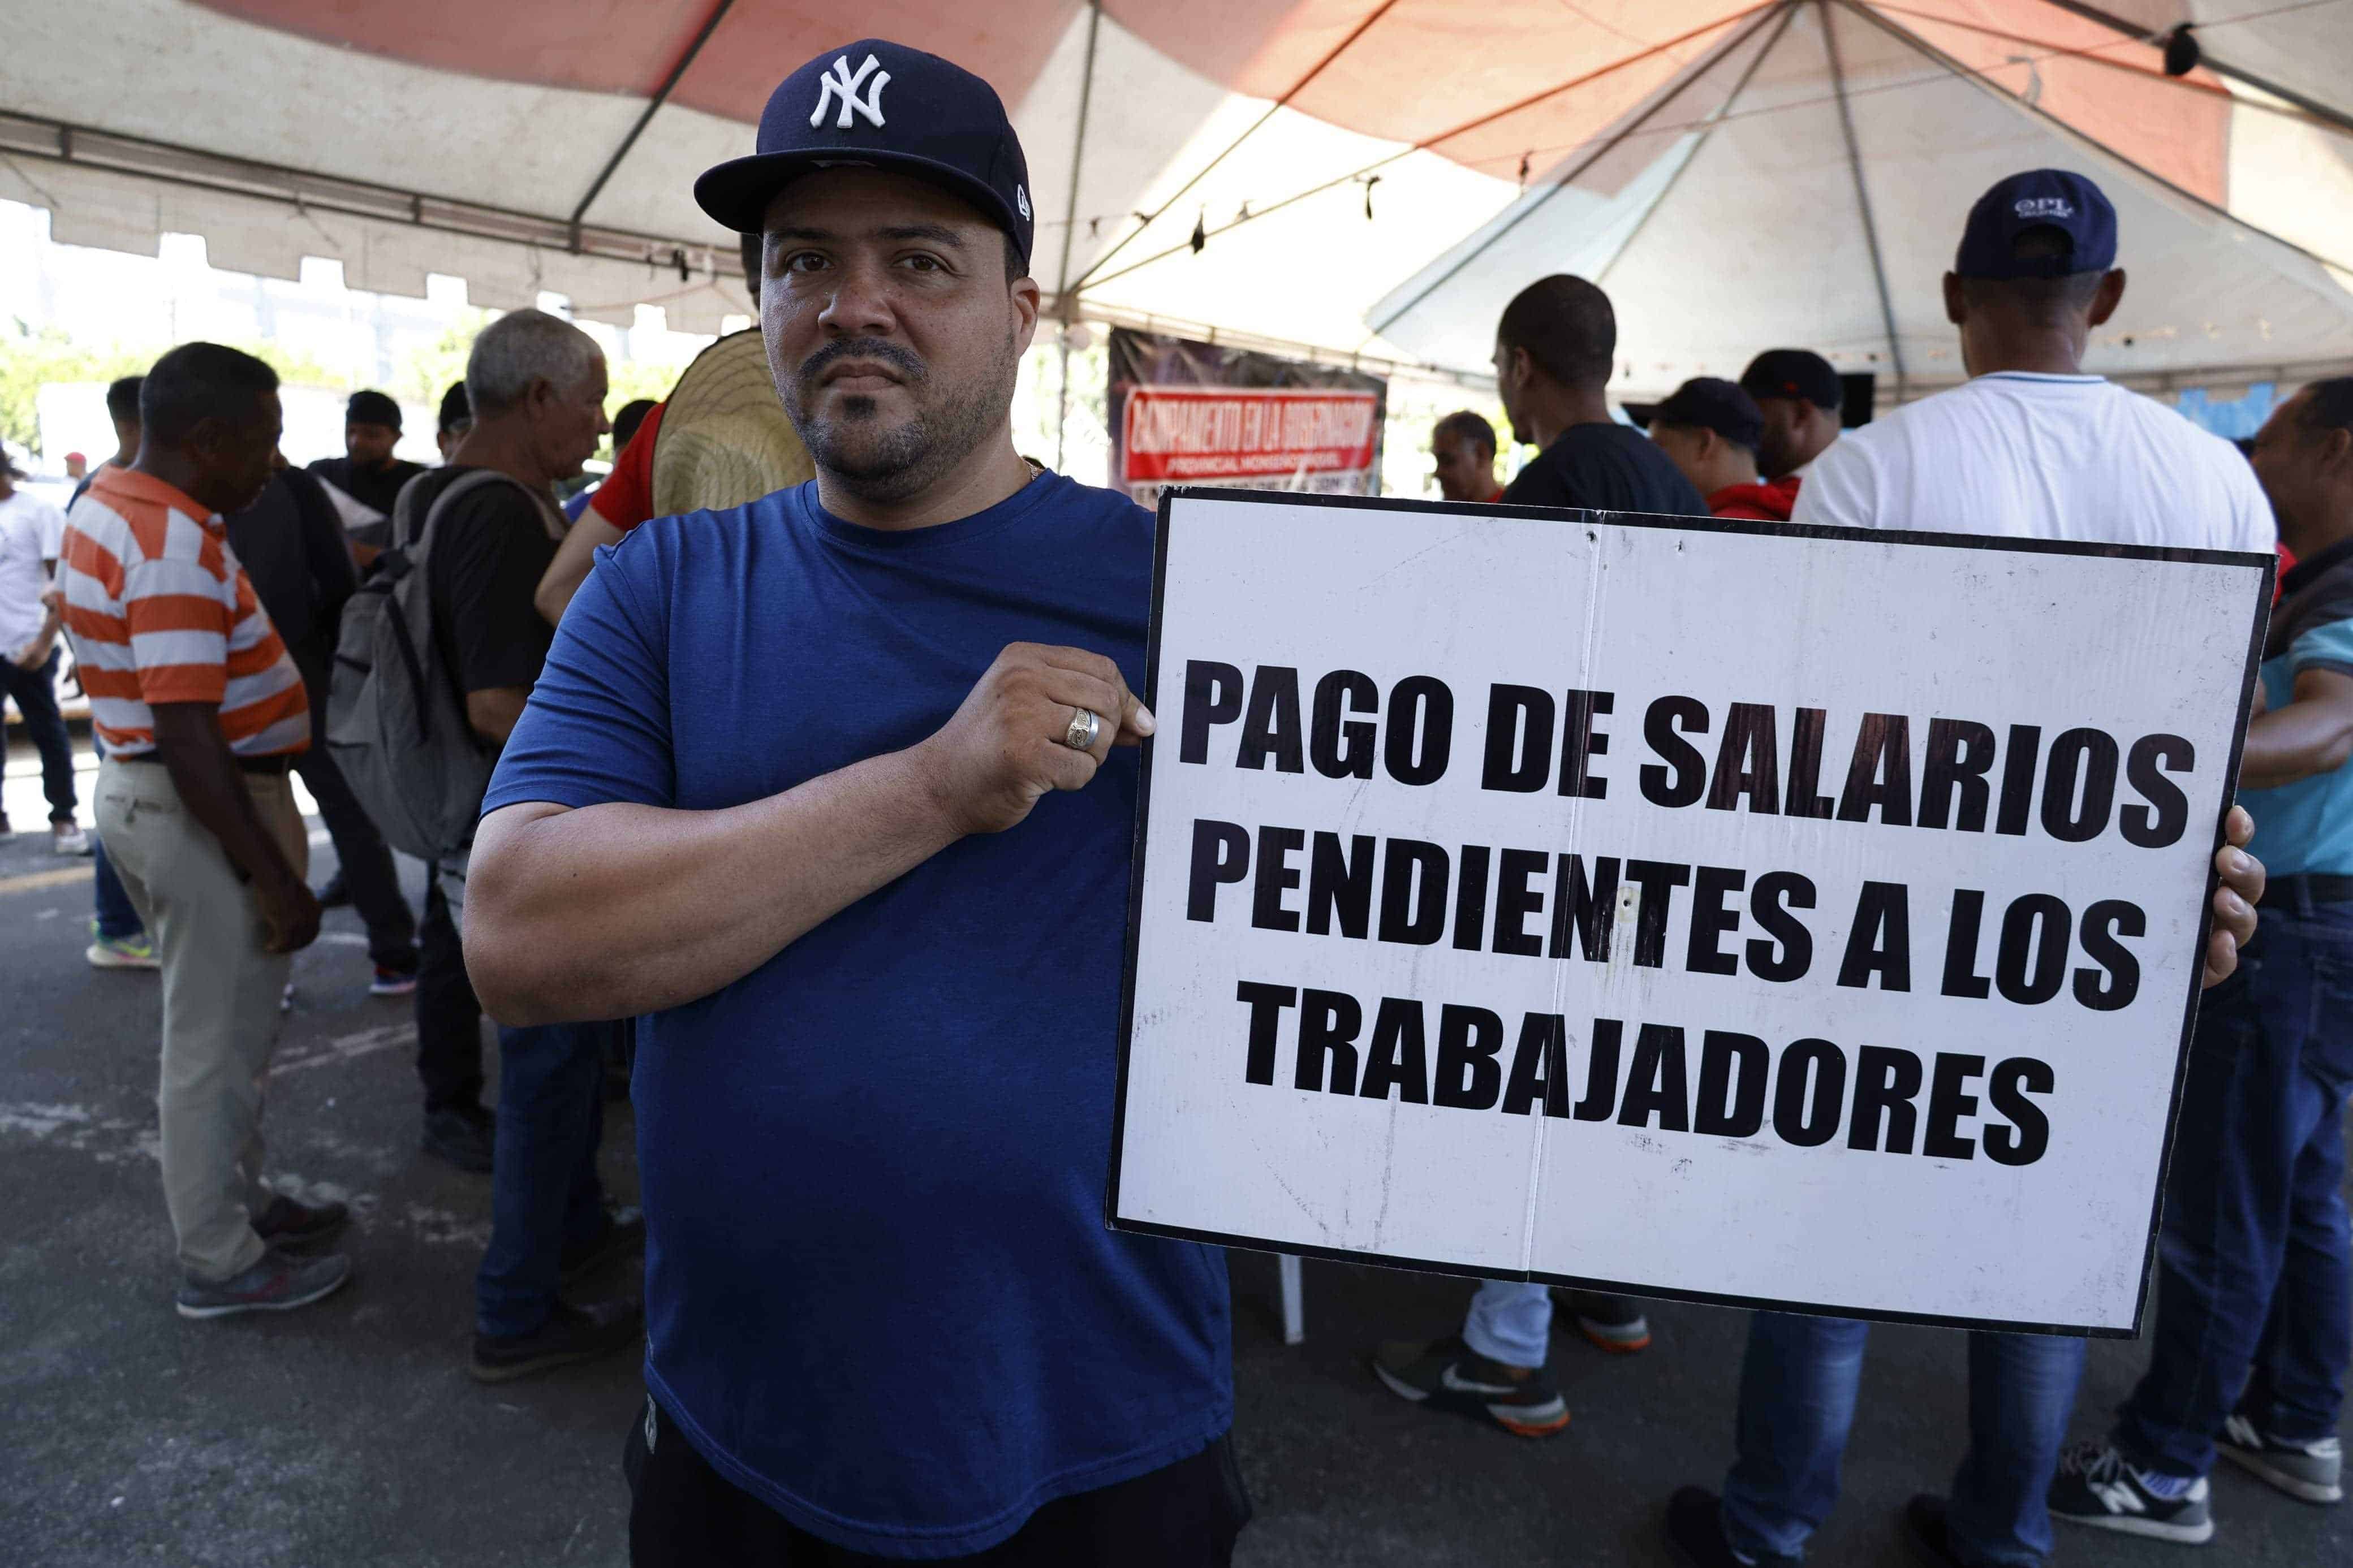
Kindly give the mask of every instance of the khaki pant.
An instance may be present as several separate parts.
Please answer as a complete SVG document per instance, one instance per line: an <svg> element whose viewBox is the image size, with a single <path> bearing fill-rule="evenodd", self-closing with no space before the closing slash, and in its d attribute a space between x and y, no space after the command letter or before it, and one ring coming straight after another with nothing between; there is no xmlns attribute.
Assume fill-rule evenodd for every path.
<svg viewBox="0 0 2353 1568"><path fill-rule="evenodd" d="M271 1196L261 1184L263 1090L280 1022L280 1000L292 959L263 952L259 904L213 834L186 811L164 765L109 757L101 763L97 790L97 819L107 853L154 942L161 963L163 1028L159 1100L164 1193L183 1268L193 1278L214 1282L240 1273L259 1260L265 1247L250 1223ZM246 775L246 781L261 819L301 876L308 868L308 837L286 775Z"/></svg>

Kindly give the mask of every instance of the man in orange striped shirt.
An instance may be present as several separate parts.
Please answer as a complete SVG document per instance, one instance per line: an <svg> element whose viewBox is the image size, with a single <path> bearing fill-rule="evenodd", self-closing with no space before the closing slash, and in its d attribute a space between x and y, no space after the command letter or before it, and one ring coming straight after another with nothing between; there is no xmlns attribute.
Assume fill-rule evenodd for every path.
<svg viewBox="0 0 2353 1568"><path fill-rule="evenodd" d="M316 938L320 910L306 884L307 837L287 773L291 760L311 743L310 716L301 679L227 543L222 516L250 505L269 478L281 425L275 374L236 350L202 342L177 347L156 363L142 386L142 444L130 466L103 470L70 511L58 574L67 628L107 753L98 782L98 816L115 868L153 937L161 960L164 1008L160 1109L164 1184L184 1276L174 1306L191 1319L301 1306L331 1293L350 1277L348 1258L295 1256L328 1241L349 1217L340 1203L312 1208L262 1185L261 1096L291 953Z"/></svg>

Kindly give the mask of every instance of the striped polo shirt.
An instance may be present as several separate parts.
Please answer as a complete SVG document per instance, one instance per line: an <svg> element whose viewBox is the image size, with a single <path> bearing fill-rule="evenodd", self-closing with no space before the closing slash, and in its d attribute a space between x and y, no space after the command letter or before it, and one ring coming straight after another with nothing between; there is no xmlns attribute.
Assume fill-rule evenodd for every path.
<svg viewBox="0 0 2353 1568"><path fill-rule="evenodd" d="M224 521L170 484L133 469L109 467L70 509L58 574L64 599L63 617L99 732L110 752L128 757L154 751L151 702L217 704L220 727L235 755L259 757L305 751L311 739L308 702L301 677L227 541Z"/></svg>

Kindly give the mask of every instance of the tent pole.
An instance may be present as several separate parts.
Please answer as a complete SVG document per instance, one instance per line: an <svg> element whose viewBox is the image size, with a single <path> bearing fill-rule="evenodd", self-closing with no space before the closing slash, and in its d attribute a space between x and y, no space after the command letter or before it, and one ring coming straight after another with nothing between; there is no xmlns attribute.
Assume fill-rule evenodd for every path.
<svg viewBox="0 0 2353 1568"><path fill-rule="evenodd" d="M1849 103L1847 86L1828 0L1817 0L1845 147L1869 251L1884 329L1896 380L1896 402L1907 401L1908 381L1882 252Z"/></svg>
<svg viewBox="0 0 2353 1568"><path fill-rule="evenodd" d="M2353 271L2353 260L2332 259L2244 221L2223 206L2183 186L2112 148L2008 89L1981 72L1941 50L1924 37L1888 23L1868 5L1840 0L1841 5L1903 45L2003 104L2052 126L2063 136L2093 149L2155 185L2250 234L2316 265L2340 271Z"/></svg>
<svg viewBox="0 0 2353 1568"><path fill-rule="evenodd" d="M1251 125L1189 177L1134 229L1115 242L1074 282L1082 288L1094 274L1176 204L1310 84L1397 4L1398 0L1382 0L1340 41L1276 100Z"/></svg>
<svg viewBox="0 0 2353 1568"><path fill-rule="evenodd" d="M1101 15L1101 0L1090 0L1087 38L1065 217L1057 276L1057 307L1060 321L1057 415L1055 437L1055 471L1063 472L1066 446L1065 432L1068 406L1070 356L1069 333L1076 314L1076 302L1069 289L1069 268L1075 231L1076 216Z"/></svg>
<svg viewBox="0 0 2353 1568"><path fill-rule="evenodd" d="M626 136L602 167L570 217L570 224L575 237L574 250L579 249L577 236L585 216L646 129L654 114L662 107L733 5L735 0L718 0L691 41L654 93Z"/></svg>
<svg viewBox="0 0 2353 1568"><path fill-rule="evenodd" d="M2353 130L2353 114L2330 107L2206 54L2200 45L2200 65L2217 75L2236 79L2346 130ZM2110 28L2131 38L2162 47L2163 35L2153 35L2141 26L2117 16L2078 0L2045 0L2053 6Z"/></svg>
<svg viewBox="0 0 2353 1568"><path fill-rule="evenodd" d="M1768 9L1759 8L1751 23L1723 42L1700 63L1673 80L1664 92L1569 172L1549 184L1540 195L1519 209L1423 289L1372 327L1377 336L1447 283L1510 231L1679 98L1687 88L1763 29L1787 5L1778 5Z"/></svg>
<svg viewBox="0 0 2353 1568"><path fill-rule="evenodd" d="M1630 249L1652 216L1666 201L1725 118L1728 118L1757 71L1778 46L1796 14L1795 5L1783 6L1774 33L1745 68L1726 99L1704 124L1692 152L1639 219L1620 247L1596 273L1592 280L1597 287L1606 285L1610 272Z"/></svg>

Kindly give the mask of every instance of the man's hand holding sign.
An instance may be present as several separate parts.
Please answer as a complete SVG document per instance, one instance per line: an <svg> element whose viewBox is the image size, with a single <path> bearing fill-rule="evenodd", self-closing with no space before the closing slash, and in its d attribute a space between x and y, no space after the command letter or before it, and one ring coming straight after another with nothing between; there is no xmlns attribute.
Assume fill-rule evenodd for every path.
<svg viewBox="0 0 2353 1568"><path fill-rule="evenodd" d="M2233 967L2263 885L2241 812L2223 818L2267 573L2258 556L1746 531L1704 524L1466 517L1189 495L1166 512L1153 679L1176 717L1151 760L1114 1222L1451 1268L1864 1313L2122 1331L2135 1321L2188 1007ZM2110 607L2054 622L2052 602Z"/></svg>

